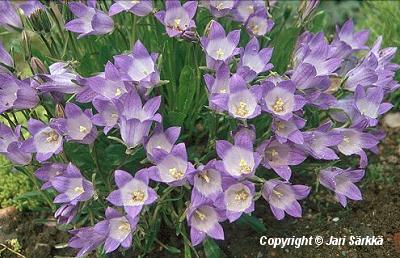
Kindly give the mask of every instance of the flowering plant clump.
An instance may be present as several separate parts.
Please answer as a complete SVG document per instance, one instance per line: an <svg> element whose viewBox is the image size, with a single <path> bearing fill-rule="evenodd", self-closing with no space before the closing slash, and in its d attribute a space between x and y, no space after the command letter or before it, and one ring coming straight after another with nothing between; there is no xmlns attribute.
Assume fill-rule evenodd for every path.
<svg viewBox="0 0 400 258"><path fill-rule="evenodd" d="M349 200L362 200L362 195L356 184L363 178L367 164L367 151L378 152L377 144L385 135L377 129L379 117L393 107L384 100L400 86L393 76L400 66L391 62L397 48L381 48L382 36L371 47L367 46L368 30L356 31L352 19L337 27L335 37L327 38L323 32L306 31L314 26L313 20L318 1L302 1L297 11L275 1L105 1L58 1L47 3L36 0L15 2L6 0L0 2L0 24L7 33L19 34L22 41L0 44L0 152L12 162L17 170L42 183L38 196L45 199L58 222L72 234L68 245L78 251L77 255L82 256L97 249L98 255L131 248L138 254L150 253L156 241L169 252L180 253L181 249L163 244L156 236L161 226L171 228L182 241L180 246L188 257L197 250L193 247L206 241L208 249L213 245L212 239L224 240L223 225L240 219L257 226L262 222L252 217L256 201L267 201L275 219L302 216L301 202L313 192L312 183L301 181L301 175L317 173L314 180L332 192L344 208ZM360 158L350 168L347 156Z"/></svg>

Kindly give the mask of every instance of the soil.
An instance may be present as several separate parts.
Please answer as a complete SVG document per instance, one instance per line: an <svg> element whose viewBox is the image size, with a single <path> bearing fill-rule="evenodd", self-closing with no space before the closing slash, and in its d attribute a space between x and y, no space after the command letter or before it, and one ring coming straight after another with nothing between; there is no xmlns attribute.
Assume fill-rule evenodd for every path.
<svg viewBox="0 0 400 258"><path fill-rule="evenodd" d="M396 130L389 130L386 139L380 144L381 154L370 158L370 163L379 167L378 174L367 175L360 185L363 195L363 201L356 202L350 201L347 208L342 208L334 199L331 192L321 188L304 201L301 202L303 209L303 216L300 220L286 216L284 220L278 221L273 217L267 204L261 201L257 202L255 215L263 221L267 228L266 232L256 232L248 224L224 223L226 241L216 241L224 253L220 256L233 257L374 257L400 257L400 170L400 128ZM5 215L0 212L0 243L5 243L6 239L17 238L22 246L21 253L28 257L41 258L59 256L73 256L74 252L68 248L56 249L55 245L68 242L69 236L56 228L54 223L41 224L35 222L34 218L38 218L44 214L20 213L9 209ZM276 248L269 246L260 246L259 241L261 236L272 237L285 237L320 236L327 240L330 236L339 237L346 236L348 241L351 236L383 236L383 246L353 246L346 244L339 246L315 245L297 248L292 247ZM174 233L160 232L163 242L175 246L179 242ZM178 257L168 253L159 245L150 257ZM0 257L19 257L8 250L0 251ZM205 256L201 249L199 248L199 256ZM115 253L112 257L119 257Z"/></svg>

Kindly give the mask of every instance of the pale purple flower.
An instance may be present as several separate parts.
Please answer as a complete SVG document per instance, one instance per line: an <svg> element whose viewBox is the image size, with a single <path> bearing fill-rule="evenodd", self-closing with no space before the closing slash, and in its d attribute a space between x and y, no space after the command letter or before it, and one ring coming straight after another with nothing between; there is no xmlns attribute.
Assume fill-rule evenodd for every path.
<svg viewBox="0 0 400 258"><path fill-rule="evenodd" d="M126 86L124 82L122 81L121 76L119 71L111 62L107 62L105 68L105 72L102 76L98 75L87 79L87 82L91 89L98 94L103 97L110 100L119 98L128 91Z"/></svg>
<svg viewBox="0 0 400 258"><path fill-rule="evenodd" d="M193 19L196 13L197 7L197 1L187 1L182 6L179 0L170 0L165 2L166 10L157 12L155 16L166 28L167 35L171 37L181 36L186 31L190 31L195 29L196 25Z"/></svg>
<svg viewBox="0 0 400 258"><path fill-rule="evenodd" d="M97 233L105 235L106 237L104 244L104 249L106 253L110 253L117 249L120 245L127 250L132 244L132 235L136 229L139 218L134 218L127 216L122 215L120 212L112 208L108 207L105 213L106 217L105 220L101 221L94 226L94 229Z"/></svg>
<svg viewBox="0 0 400 258"><path fill-rule="evenodd" d="M173 186L180 186L184 184L187 180L187 175L192 173L195 169L191 163L188 160L186 148L184 143L181 143L174 146L169 154L163 150L159 149L153 149L153 153L152 158L155 166L149 168L150 178L155 181L159 182L163 182Z"/></svg>
<svg viewBox="0 0 400 258"><path fill-rule="evenodd" d="M7 29L11 28L14 29L22 29L22 23L19 15L17 11L9 0L3 0L5 1L0 1L0 26L3 26Z"/></svg>
<svg viewBox="0 0 400 258"><path fill-rule="evenodd" d="M58 208L54 215L54 216L57 220L57 223L60 224L70 224L75 217L78 211L78 206L73 204L64 204Z"/></svg>
<svg viewBox="0 0 400 258"><path fill-rule="evenodd" d="M306 103L304 97L295 94L296 88L292 81L288 80L289 81L282 81L275 85L269 81L265 81L260 85L263 89L261 104L262 109L267 112L272 114L276 117L283 120L287 121L293 117L293 112L302 109Z"/></svg>
<svg viewBox="0 0 400 258"><path fill-rule="evenodd" d="M264 0L248 0L246 1L238 1L238 2L235 7L232 11L233 16L235 20L244 23L248 20L249 16L253 14L256 10L263 8L266 8Z"/></svg>
<svg viewBox="0 0 400 258"><path fill-rule="evenodd" d="M54 203L63 203L78 204L76 203L89 200L94 194L94 189L92 183L84 178L81 174L78 168L71 163L69 163L65 171L60 175L54 177L51 184L54 188L59 194L54 198Z"/></svg>
<svg viewBox="0 0 400 258"><path fill-rule="evenodd" d="M114 4L110 7L109 11L109 15L112 16L117 14L121 12L128 11L138 16L145 16L151 13L153 9L153 7L152 0L134 0L130 1L124 0L116 0Z"/></svg>
<svg viewBox="0 0 400 258"><path fill-rule="evenodd" d="M195 204L191 203L187 215L187 220L190 227L190 233L192 245L195 246L203 242L207 236L211 237L211 238L220 240L224 240L224 232L222 227L219 223L225 220L225 217L221 211L214 206L213 206L212 202L201 202L203 203Z"/></svg>
<svg viewBox="0 0 400 258"><path fill-rule="evenodd" d="M273 48L264 48L260 50L260 46L259 42L257 38L253 37L246 46L241 52L241 56L240 60L238 64L238 69L237 73L243 77L246 81L250 81L254 79L258 75L263 72L273 69L273 64L269 63L272 56Z"/></svg>
<svg viewBox="0 0 400 258"><path fill-rule="evenodd" d="M382 103L384 97L384 93L381 87L368 88L365 92L365 90L362 86L358 86L355 91L355 105L356 109L360 112L360 114L368 120L369 126L376 126L378 123L378 117L390 110L394 106L390 103Z"/></svg>
<svg viewBox="0 0 400 258"><path fill-rule="evenodd" d="M249 90L248 85L244 79L238 74L234 74L230 79L229 86L229 93L220 93L211 95L210 100L213 107L216 107L216 110L223 110L228 112L230 116L239 119L250 119L255 117L261 114L261 108L258 104L262 94L262 88L258 85L252 86Z"/></svg>
<svg viewBox="0 0 400 258"><path fill-rule="evenodd" d="M100 98L95 98L92 102L93 105L98 112L97 114L93 115L92 120L93 124L99 126L104 126L103 132L107 135L110 130L116 126L118 122L119 116L117 108L113 102Z"/></svg>
<svg viewBox="0 0 400 258"><path fill-rule="evenodd" d="M240 50L237 46L239 44L240 36L240 30L236 30L229 32L227 36L224 29L218 22L213 20L210 25L208 35L204 36L200 39L201 44L206 54L207 67L211 69L216 69L223 63L228 63L232 57L238 54Z"/></svg>
<svg viewBox="0 0 400 258"><path fill-rule="evenodd" d="M254 205L255 185L248 181L243 181L239 182L232 178L224 178L222 184L224 192L215 202L215 206L225 211L225 214L229 221L232 222L240 218L243 213L249 214L249 213L253 212L255 208Z"/></svg>
<svg viewBox="0 0 400 258"><path fill-rule="evenodd" d="M248 177L254 175L256 169L260 163L261 159L259 154L253 150L253 138L249 131L245 130L241 130L234 135L234 144L224 140L220 140L216 142L216 148L218 156L223 160L216 163L216 168L235 178L239 178Z"/></svg>
<svg viewBox="0 0 400 258"><path fill-rule="evenodd" d="M97 136L97 130L91 121L92 113L89 109L82 111L80 107L75 104L71 103L67 103L65 107L65 114L66 118L60 118L55 120L56 128L65 135L66 139L70 141L76 141L80 143L86 144L90 144L94 142Z"/></svg>
<svg viewBox="0 0 400 258"><path fill-rule="evenodd" d="M145 139L145 147L149 160L152 160L151 156L152 157L154 149L159 149L163 150L168 153L171 151L174 145L178 139L181 131L181 127L173 127L167 128L164 132L162 125L158 123L156 127L153 131L153 132L152 136L147 139Z"/></svg>
<svg viewBox="0 0 400 258"><path fill-rule="evenodd" d="M206 1L202 1L205 2L203 5L208 8L213 16L218 18L229 15L235 6L239 1L237 0L210 0Z"/></svg>
<svg viewBox="0 0 400 258"><path fill-rule="evenodd" d="M263 36L267 33L273 28L274 24L274 22L268 17L268 13L266 8L259 8L259 9L254 12L254 13L250 15L245 24L246 29L250 36L259 37Z"/></svg>
<svg viewBox="0 0 400 258"><path fill-rule="evenodd" d="M285 217L285 212L290 215L297 218L302 216L302 209L298 201L303 199L307 197L311 189L310 187L303 185L293 185L288 182L284 182L276 179L273 179L265 182L262 191L262 195L269 204L270 208L276 219L280 220Z"/></svg>
<svg viewBox="0 0 400 258"><path fill-rule="evenodd" d="M20 109L25 109L34 108L39 102L39 98L37 94L37 91L30 86L30 80L25 80L21 81L14 77L14 75L8 74L0 74L0 114L8 110L13 109L19 110Z"/></svg>
<svg viewBox="0 0 400 258"><path fill-rule="evenodd" d="M329 76L325 75L317 75L317 71L314 65L306 63L301 63L292 71L290 75L291 81L295 84L297 89L305 91L310 89L324 91L328 89L331 83L329 79Z"/></svg>
<svg viewBox="0 0 400 258"><path fill-rule="evenodd" d="M355 154L360 156L360 167L365 168L368 163L368 159L364 149L369 149L374 150L378 143L379 143L379 139L371 133L365 133L355 128L337 128L335 130L343 135L343 139L337 146L338 150L344 155L349 156Z"/></svg>
<svg viewBox="0 0 400 258"><path fill-rule="evenodd" d="M301 164L306 158L305 153L298 148L288 143L284 144L279 143L277 140L273 139L271 140L267 140L261 143L259 147L258 146L257 151L263 158L262 165L268 169L272 169L281 177L286 180L289 180L291 176L291 170L289 166Z"/></svg>
<svg viewBox="0 0 400 258"><path fill-rule="evenodd" d="M336 28L336 37L333 42L334 46L338 42L342 42L351 47L352 51L364 50L369 48L364 44L367 42L369 36L369 32L368 30L364 30L357 32L354 31L354 24L353 22L350 18L349 20L345 22L341 28L340 29L338 25Z"/></svg>
<svg viewBox="0 0 400 258"><path fill-rule="evenodd" d="M11 56L4 47L1 41L0 43L0 64L3 64L10 67L14 67L14 62ZM0 71L2 70L2 66L0 66Z"/></svg>
<svg viewBox="0 0 400 258"><path fill-rule="evenodd" d="M354 91L358 85L363 86L369 86L376 82L379 77L375 71L378 65L378 60L373 53L366 58L362 60L359 64L348 72L345 76L346 80L343 87L347 90Z"/></svg>
<svg viewBox="0 0 400 258"><path fill-rule="evenodd" d="M156 113L159 108L161 102L161 98L160 96L152 98L143 104L141 98L134 90L123 96L117 101L115 102L120 118L119 124L121 133L121 137L124 142L129 150L131 150L140 144L143 144L144 139L149 133L153 121L157 122L161 122L161 114Z"/></svg>
<svg viewBox="0 0 400 258"><path fill-rule="evenodd" d="M299 42L297 44L297 48L294 55L294 64L295 70L299 64L305 63L313 65L316 71L316 76L331 75L339 68L342 62L342 58L338 57L334 57L332 54L332 48L328 44L327 40L322 32L317 33L316 35L306 32L299 38Z"/></svg>
<svg viewBox="0 0 400 258"><path fill-rule="evenodd" d="M115 64L120 71L122 75L122 79L125 81L132 81L139 84L139 86L146 89L150 89L154 87L160 83L160 75L156 65L158 54L154 53L149 54L149 53L143 44L138 40L133 47L132 53L128 55L120 55L114 56Z"/></svg>
<svg viewBox="0 0 400 258"><path fill-rule="evenodd" d="M362 200L362 195L360 189L353 183L359 182L363 178L365 171L361 169L357 170L351 170L350 168L345 170L335 167L331 167L320 171L319 177L319 181L322 185L335 192L335 196L337 201L339 201L342 206L346 208L347 202L347 198L354 200Z"/></svg>
<svg viewBox="0 0 400 258"><path fill-rule="evenodd" d="M42 181L43 183L42 187L41 188L42 190L47 189L52 187L52 180L57 176L63 175L63 174L67 167L67 164L59 163L43 163L40 168L35 171L35 177Z"/></svg>
<svg viewBox="0 0 400 258"><path fill-rule="evenodd" d="M222 192L222 182L223 178L222 174L216 167L216 160L211 160L205 165L201 165L192 173L188 175L189 182L193 185L193 189L191 195L191 204L195 205L199 204L206 200L215 201Z"/></svg>
<svg viewBox="0 0 400 258"><path fill-rule="evenodd" d="M36 153L36 158L40 163L49 159L54 155L59 154L63 149L63 139L59 132L56 129L55 125L51 122L47 125L41 121L31 118L28 122L28 129L32 137L25 141L24 147L27 152Z"/></svg>
<svg viewBox="0 0 400 258"><path fill-rule="evenodd" d="M19 125L14 129L7 126L0 122L0 154L4 155L8 159L15 164L22 165L26 165L30 163L32 158L31 154L25 151L23 147L23 141L21 141L21 126Z"/></svg>
<svg viewBox="0 0 400 258"><path fill-rule="evenodd" d="M231 78L230 73L229 67L228 65L224 63L216 70L215 77L209 74L205 74L204 76L204 80L209 94L225 93L229 93L229 89L230 79Z"/></svg>
<svg viewBox="0 0 400 258"><path fill-rule="evenodd" d="M274 132L277 140L281 143L286 143L288 140L294 143L298 144L302 144L304 143L304 139L302 134L300 130L299 129L303 128L305 125L306 121L300 117L296 116L294 116L289 120L287 121L276 118L273 121L272 125L272 129Z"/></svg>
<svg viewBox="0 0 400 258"><path fill-rule="evenodd" d="M81 3L77 2L73 2L68 4L69 8L74 15L78 17L78 18L72 20L65 24L65 28L68 30L79 34L77 38L81 38L90 35L99 35L106 34L112 31L114 27L114 23L112 19L108 15L101 11L95 8L87 6Z"/></svg>
<svg viewBox="0 0 400 258"><path fill-rule="evenodd" d="M335 160L339 158L335 152L332 148L342 142L343 138L342 134L332 129L331 131L332 123L328 122L323 124L319 127L314 130L306 131L308 132L303 132L304 144L297 146L302 149L306 152L312 156L317 159L328 160Z"/></svg>
<svg viewBox="0 0 400 258"><path fill-rule="evenodd" d="M29 17L36 11L45 9L44 5L38 0L27 0L23 1L15 1L14 4L17 7L21 9L24 15L24 16Z"/></svg>
<svg viewBox="0 0 400 258"><path fill-rule="evenodd" d="M131 218L134 218L139 215L144 205L149 205L156 201L157 197L157 193L153 189L148 186L149 180L149 172L146 168L136 172L134 177L126 171L120 170L116 170L114 175L116 186L117 184L118 189L110 193L107 199L109 202L116 206L123 207L124 209Z"/></svg>
<svg viewBox="0 0 400 258"><path fill-rule="evenodd" d="M103 230L100 230L105 227L103 227L98 230L95 230L95 227L86 227L78 229L71 230L68 232L74 235L68 242L68 246L77 249L81 250L77 253L77 257L81 257L89 253L94 250L105 242L107 236Z"/></svg>

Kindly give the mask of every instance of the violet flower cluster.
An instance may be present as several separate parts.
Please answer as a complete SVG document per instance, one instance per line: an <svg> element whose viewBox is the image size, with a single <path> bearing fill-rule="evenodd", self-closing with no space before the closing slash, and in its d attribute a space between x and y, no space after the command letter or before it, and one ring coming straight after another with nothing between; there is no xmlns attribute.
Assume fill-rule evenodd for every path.
<svg viewBox="0 0 400 258"><path fill-rule="evenodd" d="M330 161L339 160L341 156L358 156L360 160L358 168L325 167L319 173L319 183L334 193L337 200L342 206L347 206L347 199L362 200L362 195L356 184L363 178L367 160L367 150L377 153L377 145L384 135L374 130L380 116L390 110L392 104L384 102L386 96L400 87L393 77L399 66L391 62L397 48L381 48L382 38L378 38L371 48L367 47L368 31L355 32L351 19L338 29L335 37L330 43L322 32L315 34L305 31L299 38L293 54L293 66L281 76L272 71L274 67L270 61L274 51L272 47L262 47L259 38L271 30L274 25L264 1L187 1L183 4L177 0L166 1L164 10L154 11L152 1L115 1L107 13L100 10L96 1L72 2L67 5L76 18L65 23L65 29L79 34L78 38L109 33L115 28L113 17L124 11L139 16L153 15L163 25L168 36L188 39L203 48L208 73L204 75L209 107L212 111L236 122L237 128L228 139L217 140L215 144L215 156L204 164L191 163L185 143L178 141L183 128L177 127L164 128L159 108L162 104L162 96L154 96L152 90L163 84L157 65L159 55L148 51L140 40L136 41L131 52L114 56L105 66L104 71L90 77L80 76L68 62L57 62L50 65L48 73L36 74L31 78L22 80L9 71L15 66L12 57L0 43L0 113L33 109L39 105L43 97L50 97L62 111L55 117L48 119L32 118L27 121L26 134L21 133L21 125L0 124L0 152L16 165L23 166L33 163L41 165L34 175L43 182L42 189L53 189L58 193L53 202L60 205L55 214L59 224L73 223L83 204L98 199L95 185L72 162L56 162L55 157L63 157L64 143L69 142L91 146L97 141L100 134L119 136L117 140L125 146L126 155L133 155L143 146L149 164L137 172L118 169L114 171L115 189L108 194L104 217L94 225L71 230L70 246L80 250L77 256L82 256L102 245L107 254L120 247L126 249L133 245L133 237L141 220L141 216L150 205L156 205L159 198L156 189L163 184L172 189L183 186L191 191L185 214L193 247L201 243L207 238L224 239L224 233L221 223L225 221L234 222L244 214L251 214L255 208L255 198L262 196L267 203L276 219L281 220L287 215L297 218L303 216L300 202L310 194L311 187L292 183L292 167L300 165L307 159ZM31 1L31 5L17 5L3 0L0 4L0 25L13 28L23 27L15 8L21 8L28 17L34 8L45 8L37 1ZM241 28L227 32L219 22L212 20L198 43L195 18L198 7L206 7L214 17L228 17L240 23ZM328 115L317 128L309 128L307 113L309 108ZM270 130L259 137L252 122L253 118L271 118ZM246 30L251 39L242 46L239 45L242 30ZM270 180L257 176L259 170L268 170ZM311 6L306 6L308 16L318 1L314 1ZM64 101L64 95L75 96L72 101Z"/></svg>

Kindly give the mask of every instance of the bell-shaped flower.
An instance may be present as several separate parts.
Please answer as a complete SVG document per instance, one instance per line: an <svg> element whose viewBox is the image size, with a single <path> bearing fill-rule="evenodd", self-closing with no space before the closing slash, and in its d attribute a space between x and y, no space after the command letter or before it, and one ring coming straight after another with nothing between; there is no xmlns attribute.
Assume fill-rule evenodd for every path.
<svg viewBox="0 0 400 258"><path fill-rule="evenodd" d="M334 45L338 43L338 42L342 42L349 46L349 48L350 46L352 51L364 50L369 48L365 44L367 41L369 36L369 32L368 30L364 30L357 32L355 32L354 28L354 24L352 20L350 19L345 22L341 28L340 29L337 25L336 32L336 37L333 42Z"/></svg>
<svg viewBox="0 0 400 258"><path fill-rule="evenodd" d="M78 168L71 163L69 163L65 171L60 175L54 177L51 184L54 188L59 194L54 198L54 203L63 203L78 204L76 203L89 200L94 194L94 189L92 183L83 177L80 172Z"/></svg>
<svg viewBox="0 0 400 258"><path fill-rule="evenodd" d="M238 54L240 50L236 47L239 43L240 37L240 30L235 30L230 32L226 35L225 31L221 24L213 20L210 25L209 30L207 35L202 37L200 41L203 48L206 54L207 67L211 69L216 69L223 63L229 63L232 57Z"/></svg>
<svg viewBox="0 0 400 258"><path fill-rule="evenodd" d="M14 67L14 62L11 56L4 47L1 41L0 43L0 74L2 71L3 67L1 65L5 65L9 67Z"/></svg>
<svg viewBox="0 0 400 258"><path fill-rule="evenodd" d="M250 81L254 79L257 75L261 73L269 70L273 68L273 65L269 62L272 56L273 48L264 48L260 50L260 46L257 38L253 37L246 46L242 52L241 50L241 56L240 60L238 64L238 69L237 73L243 77L246 81Z"/></svg>
<svg viewBox="0 0 400 258"><path fill-rule="evenodd" d="M19 125L14 129L11 128L4 124L0 122L0 154L5 155L5 157L15 164L22 165L26 165L30 163L32 159L32 154L25 151L24 147L24 143L21 139L21 126Z"/></svg>
<svg viewBox="0 0 400 258"><path fill-rule="evenodd" d="M362 200L362 195L360 189L353 183L359 182L363 178L365 171L361 169L357 170L351 170L350 168L345 170L335 167L331 167L320 171L319 177L319 181L322 185L331 190L335 192L335 197L338 202L345 208L347 204L347 198L354 200Z"/></svg>
<svg viewBox="0 0 400 258"><path fill-rule="evenodd" d="M287 121L293 117L293 112L297 111L303 108L306 103L304 97L295 94L296 88L292 81L288 80L289 81L281 81L276 85L269 81L264 81L261 86L263 90L261 104L262 109L267 112L272 114L276 117L283 120Z"/></svg>
<svg viewBox="0 0 400 258"><path fill-rule="evenodd" d="M114 56L115 65L119 70L122 76L122 80L127 81L132 81L139 84L139 86L146 89L150 89L154 87L160 83L160 75L156 65L158 54L154 53L149 54L149 53L143 44L139 40L134 44L132 53L127 55L120 55Z"/></svg>
<svg viewBox="0 0 400 258"><path fill-rule="evenodd" d="M72 222L72 221L75 217L78 211L78 207L77 205L69 204L64 204L55 212L54 216L57 220L57 223L60 224L68 224Z"/></svg>
<svg viewBox="0 0 400 258"><path fill-rule="evenodd" d="M255 193L255 185L248 181L243 181L239 182L234 179L229 177L225 177L222 183L224 193L215 201L215 206L225 211L226 219L227 217L230 223L240 218L243 213L249 214L254 211L254 200L253 200Z"/></svg>
<svg viewBox="0 0 400 258"><path fill-rule="evenodd" d="M179 144L175 145L169 153L161 149L153 149L153 153L152 158L155 166L149 168L150 178L155 181L159 182L163 182L173 186L180 186L184 184L187 180L187 176L195 170L193 166L188 160L186 148L184 142Z"/></svg>
<svg viewBox="0 0 400 258"><path fill-rule="evenodd" d="M269 169L273 169L279 176L286 180L289 180L291 176L291 170L289 166L302 164L301 163L307 158L304 152L292 145L287 143L282 145L278 140L272 139L271 140L267 140L261 143L257 150L257 151L263 158L262 164L265 168Z"/></svg>
<svg viewBox="0 0 400 258"><path fill-rule="evenodd" d="M206 201L201 203L195 204L191 203L188 210L187 217L188 224L190 227L190 233L192 245L195 246L203 242L207 236L211 237L211 238L220 240L224 240L224 232L222 227L219 223L226 219L225 218L223 212L222 212L214 206L212 202Z"/></svg>
<svg viewBox="0 0 400 258"><path fill-rule="evenodd" d="M228 0L230 1L222 0L209 0L207 1L202 1L203 6L204 6L208 9L209 9L212 15L217 18L223 17L228 15L231 13L235 6L239 1L240 0Z"/></svg>
<svg viewBox="0 0 400 258"><path fill-rule="evenodd" d="M105 227L102 227L95 231L95 227L85 227L77 229L71 230L68 232L74 236L68 241L68 246L76 249L80 249L76 256L78 257L82 257L91 252L97 248L105 242L107 235L105 234L106 230L101 230Z"/></svg>
<svg viewBox="0 0 400 258"><path fill-rule="evenodd" d="M12 4L12 2L8 0L3 0L5 1L0 1L0 26L4 27L7 29L22 29L23 27L20 17L16 9Z"/></svg>
<svg viewBox="0 0 400 258"><path fill-rule="evenodd" d="M261 97L263 88L258 85L252 86L249 90L248 85L244 79L240 76L238 74L234 74L230 80L229 89L229 93L221 93L215 94L210 97L210 102L219 110L223 110L228 112L230 116L239 119L250 119L255 117L261 114L261 108L258 104Z"/></svg>
<svg viewBox="0 0 400 258"><path fill-rule="evenodd" d="M57 176L59 176L63 174L67 167L67 164L59 163L43 163L40 168L35 171L35 177L41 181L44 182L41 188L43 190L52 187L52 180Z"/></svg>
<svg viewBox="0 0 400 258"><path fill-rule="evenodd" d="M344 89L351 91L355 91L356 87L360 85L364 87L369 86L373 84L377 81L378 77L377 73L375 71L378 65L377 59L375 55L371 54L366 58L362 60L359 64L349 71L347 73L345 76L346 80L344 84Z"/></svg>
<svg viewBox="0 0 400 258"><path fill-rule="evenodd" d="M250 0L246 1L238 1L238 2L232 11L232 14L235 20L242 23L245 23L252 14L256 11L262 8L266 8L265 1L263 0Z"/></svg>
<svg viewBox="0 0 400 258"><path fill-rule="evenodd" d="M106 100L102 98L95 98L92 102L93 105L98 112L98 113L92 116L92 120L93 124L98 126L102 126L104 127L103 132L104 130L104 134L108 134L108 132L118 124L119 116L119 114L116 106L112 101Z"/></svg>
<svg viewBox="0 0 400 258"><path fill-rule="evenodd" d="M94 142L97 136L97 130L91 121L92 113L89 109L82 111L80 107L75 104L71 103L67 103L65 107L65 118L55 119L54 123L57 129L64 134L66 139L70 141L75 141L84 144L90 144Z"/></svg>
<svg viewBox="0 0 400 258"><path fill-rule="evenodd" d="M115 3L111 5L110 9L109 10L109 15L112 16L117 14L121 12L130 12L134 14L135 15L143 17L151 13L153 9L153 5L152 0L134 0L130 1L122 0L115 0Z"/></svg>
<svg viewBox="0 0 400 258"><path fill-rule="evenodd" d="M180 36L187 31L191 31L195 29L196 25L193 19L196 13L197 7L197 1L187 1L182 6L179 0L170 0L165 2L166 10L164 11L160 11L155 14L155 17L166 27L166 31L169 37L175 37Z"/></svg>
<svg viewBox="0 0 400 258"><path fill-rule="evenodd" d="M272 129L274 132L277 140L281 143L286 143L288 140L294 143L298 144L302 144L304 143L304 139L300 129L304 127L306 122L303 118L297 116L293 116L290 120L287 121L276 118L273 121L272 125Z"/></svg>
<svg viewBox="0 0 400 258"><path fill-rule="evenodd" d="M126 171L120 170L116 170L114 176L115 180L118 190L111 192L107 199L111 203L116 206L123 207L127 214L132 218L134 218L139 215L144 205L149 205L153 203L157 198L157 193L153 189L148 186L149 180L148 169L142 169L136 173L134 177Z"/></svg>
<svg viewBox="0 0 400 258"><path fill-rule="evenodd" d="M101 35L106 34L112 31L114 27L114 23L112 19L108 15L101 11L95 8L87 6L81 3L77 2L73 2L68 4L69 8L74 15L78 17L78 18L72 20L65 24L65 28L68 30L79 34L77 38L81 38L90 35Z"/></svg>
<svg viewBox="0 0 400 258"><path fill-rule="evenodd" d="M267 33L273 28L274 24L273 20L268 17L268 12L266 8L258 8L256 11L249 16L245 24L246 29L249 34L254 37L259 37L263 36Z"/></svg>
<svg viewBox="0 0 400 258"><path fill-rule="evenodd" d="M307 197L311 189L310 187L303 185L293 185L288 182L284 182L276 179L273 179L265 182L262 191L262 195L269 204L270 208L276 219L280 220L285 217L285 212L290 215L297 218L302 216L302 209L298 201L303 199Z"/></svg>
<svg viewBox="0 0 400 258"><path fill-rule="evenodd" d="M259 154L253 150L253 138L251 134L246 130L241 130L234 135L234 144L224 140L220 140L216 142L216 148L218 156L223 160L216 162L216 168L221 171L232 177L237 178L249 177L254 175L256 169L260 163L261 159Z"/></svg>
<svg viewBox="0 0 400 258"><path fill-rule="evenodd" d="M151 156L152 157L154 149L159 149L163 150L168 153L170 152L178 139L181 131L181 127L173 127L167 128L164 132L162 125L157 123L156 127L153 132L152 136L146 139L145 140L145 147L149 160L152 160Z"/></svg>

